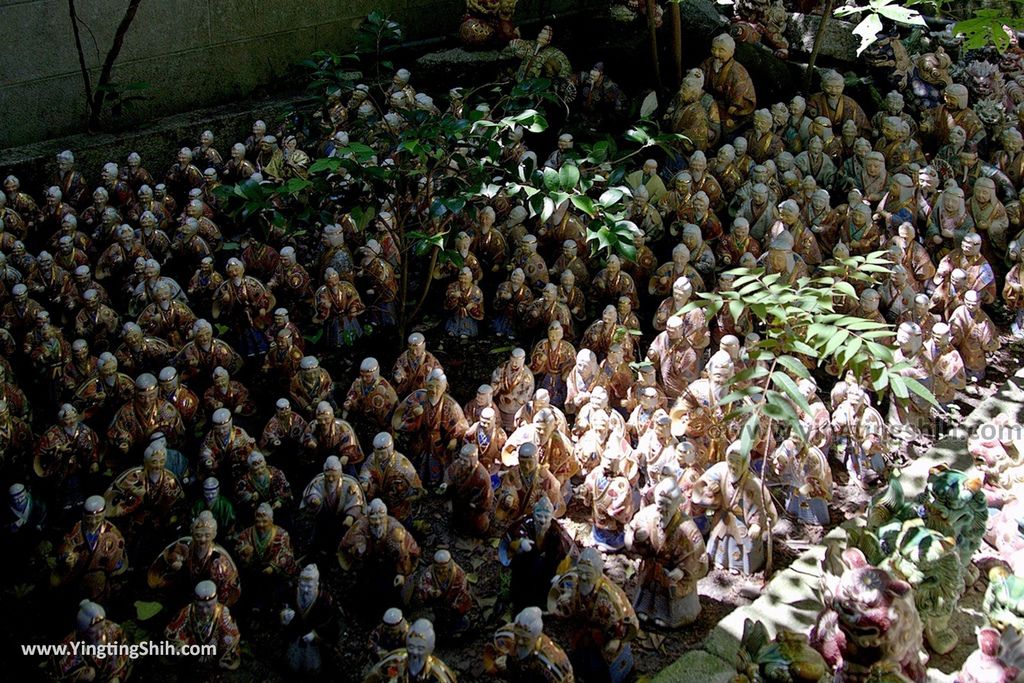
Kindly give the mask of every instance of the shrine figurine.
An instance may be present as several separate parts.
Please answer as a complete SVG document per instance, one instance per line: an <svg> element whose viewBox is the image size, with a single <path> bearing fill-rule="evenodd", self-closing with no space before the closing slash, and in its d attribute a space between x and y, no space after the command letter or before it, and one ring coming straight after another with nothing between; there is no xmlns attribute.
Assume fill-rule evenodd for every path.
<svg viewBox="0 0 1024 683"><path fill-rule="evenodd" d="M491 378L491 384L495 389L494 398L505 431L511 431L514 427L514 419L516 414L534 393L534 380L532 371L525 364L525 351L518 347L511 352L510 360L495 369Z"/></svg>
<svg viewBox="0 0 1024 683"><path fill-rule="evenodd" d="M64 537L57 550L57 562L50 581L52 587L72 586L75 591L91 600L106 599L115 591L128 567L124 538L114 524L106 519L106 502L102 496L90 496L84 503L82 517Z"/></svg>
<svg viewBox="0 0 1024 683"><path fill-rule="evenodd" d="M954 539L926 527L922 520L911 520L904 523L894 543L893 550L879 566L912 585L915 604L924 627L925 641L931 650L939 654L946 654L956 647L959 639L949 622L957 608L964 591L962 571Z"/></svg>
<svg viewBox="0 0 1024 683"><path fill-rule="evenodd" d="M57 680L70 683L77 683L81 681L123 681L129 678L132 668L132 660L128 653L115 648L129 645L129 640L120 625L106 617L106 610L99 604L87 599L80 601L75 623L75 631L64 638L62 642L64 652L53 658L53 668ZM79 643L97 649L73 647Z"/></svg>
<svg viewBox="0 0 1024 683"><path fill-rule="evenodd" d="M100 471L99 440L95 432L83 422L77 409L70 404L63 404L57 414L57 423L46 430L36 442L33 461L33 470L37 477L43 480L50 491L57 496L66 511L77 506L83 501L83 489L88 479Z"/></svg>
<svg viewBox="0 0 1024 683"><path fill-rule="evenodd" d="M812 118L820 116L826 116L834 129L840 129L845 121L850 120L856 123L859 136L868 136L871 132L870 121L856 100L844 94L845 83L842 75L832 69L822 74L821 81L822 91L814 94L807 100L807 111Z"/></svg>
<svg viewBox="0 0 1024 683"><path fill-rule="evenodd" d="M787 514L804 523L821 526L827 525L831 519L827 503L832 499L833 489L831 470L824 453L820 448L802 441L796 434L792 434L782 441L771 455L771 465L773 475L785 489L785 507Z"/></svg>
<svg viewBox="0 0 1024 683"><path fill-rule="evenodd" d="M689 154L696 150L707 150L717 136L716 129L720 129L720 117L717 103L712 100L710 108L706 107L702 100L706 94L703 90L703 78L688 76L683 79L666 112L663 117L672 132L686 136L678 143L684 153Z"/></svg>
<svg viewBox="0 0 1024 683"><path fill-rule="evenodd" d="M451 508L453 524L456 529L479 536L486 534L490 526L493 500L492 478L488 470L479 460L479 447L473 443L466 443L460 449L458 458L446 468L443 481L438 492L451 498Z"/></svg>
<svg viewBox="0 0 1024 683"><path fill-rule="evenodd" d="M516 417L516 428L522 427L525 424L532 423L534 416L541 411L546 409L551 412L555 420L557 431L563 434L569 434L567 419L564 412L559 408L551 404L550 398L550 394L546 389L540 388L535 391L533 399L524 405Z"/></svg>
<svg viewBox="0 0 1024 683"><path fill-rule="evenodd" d="M229 410L232 414L244 417L251 417L255 412L255 405L249 397L249 390L240 382L233 380L227 370L219 366L212 373L213 382L204 394L203 402L207 413L211 414L223 408Z"/></svg>
<svg viewBox="0 0 1024 683"><path fill-rule="evenodd" d="M740 442L733 442L726 450L725 461L712 465L700 478L693 491L693 503L713 512L712 528L707 547L708 553L715 566L748 575L759 571L764 563L766 537L769 526L777 516L773 501L764 498L760 478L750 470L750 457L741 450Z"/></svg>
<svg viewBox="0 0 1024 683"><path fill-rule="evenodd" d="M312 292L311 287L311 278L305 267L297 262L295 247L287 246L281 249L277 263L267 282L267 286L275 295L278 305L293 309L298 308L310 301Z"/></svg>
<svg viewBox="0 0 1024 683"><path fill-rule="evenodd" d="M968 379L972 382L978 382L985 378L988 362L986 356L1000 349L1000 341L994 324L981 307L982 299L976 290L968 289L964 295L963 304L957 307L949 317L949 323L952 345L960 352Z"/></svg>
<svg viewBox="0 0 1024 683"><path fill-rule="evenodd" d="M945 406L953 401L957 391L963 391L966 387L967 376L963 358L959 351L952 345L950 326L945 323L935 323L930 335L924 346L924 351L932 368L932 393L939 404Z"/></svg>
<svg viewBox="0 0 1024 683"><path fill-rule="evenodd" d="M242 365L242 359L227 342L213 338L213 325L201 318L192 327L191 341L187 342L174 358L172 365L178 369L183 382L190 383L195 377L203 381L208 377L212 377L212 372L217 366L224 367L230 373L238 372Z"/></svg>
<svg viewBox="0 0 1024 683"><path fill-rule="evenodd" d="M575 680L571 663L562 648L543 632L543 614L540 607L530 606L519 612L513 622L505 624L496 631L492 641L484 645L484 671L492 675L499 675L510 681L520 681L532 683L571 683Z"/></svg>
<svg viewBox="0 0 1024 683"><path fill-rule="evenodd" d="M213 257L207 256L202 258L190 279L187 288L187 293L193 302L194 310L198 311L208 316L212 309L213 297L223 282L223 276L214 269Z"/></svg>
<svg viewBox="0 0 1024 683"><path fill-rule="evenodd" d="M1009 643L1001 645L1001 641L1011 640L995 629L986 627L977 631L978 649L967 658L955 679L956 683L1013 683L1021 672L1020 666L1024 664L1018 655L1019 649L1015 651Z"/></svg>
<svg viewBox="0 0 1024 683"><path fill-rule="evenodd" d="M170 287L162 283L156 286L154 290L154 301L143 310L138 319L138 325L145 334L151 337L159 337L164 340L176 351L182 347L186 340L186 335L198 319L186 303L172 299Z"/></svg>
<svg viewBox="0 0 1024 683"><path fill-rule="evenodd" d="M654 503L639 510L626 527L626 551L641 558L640 585L633 604L641 622L652 622L656 626L664 628L679 628L696 620L701 610L695 584L708 573L708 559L702 536L696 525L683 510L684 495L675 479L670 477L662 480L654 489Z"/></svg>
<svg viewBox="0 0 1024 683"><path fill-rule="evenodd" d="M318 405L322 402L331 402L334 390L334 383L327 369L321 367L319 360L313 356L306 356L300 361L299 370L293 377L289 386L289 395L299 413L309 419L314 417Z"/></svg>
<svg viewBox="0 0 1024 683"><path fill-rule="evenodd" d="M167 592L178 592L200 581L212 581L226 606L233 605L240 597L241 589L237 567L225 549L215 542L217 533L217 524L211 512L205 510L191 523L191 536L181 538L167 546L153 562L147 574L147 581L150 588Z"/></svg>
<svg viewBox="0 0 1024 683"><path fill-rule="evenodd" d="M636 308L639 303L636 285L630 275L622 271L622 266L620 258L614 254L608 257L605 268L598 272L593 279L591 285L594 299L597 304L614 304L620 296L628 296Z"/></svg>
<svg viewBox="0 0 1024 683"><path fill-rule="evenodd" d="M417 471L426 486L433 487L440 483L444 467L451 461L468 426L459 404L447 393L448 385L447 378L442 370L438 367L430 371L423 386L413 391L397 406L392 418L392 431L408 444L407 451L415 454Z"/></svg>
<svg viewBox="0 0 1024 683"><path fill-rule="evenodd" d="M212 513L220 531L225 538L233 538L236 530L236 514L233 503L221 493L220 482L214 477L209 477L202 481L202 497L193 503L190 513L190 519L195 520L202 511L207 510Z"/></svg>
<svg viewBox="0 0 1024 683"><path fill-rule="evenodd" d="M501 426L495 409L489 406L480 411L478 418L468 429L463 438L465 444L475 444L479 451L478 455L480 460L489 473L496 474L502 464L502 453L509 436ZM521 414L522 408L517 415Z"/></svg>
<svg viewBox="0 0 1024 683"><path fill-rule="evenodd" d="M253 451L247 459L248 469L236 482L236 499L250 517L262 504L267 504L272 512L288 507L292 501L291 487L281 470L267 464L265 456L258 451Z"/></svg>
<svg viewBox="0 0 1024 683"><path fill-rule="evenodd" d="M956 548L967 587L978 581L979 572L972 563L972 559L980 546L988 516L988 510L980 478L958 470L948 470L932 474L921 498L925 522L928 527L955 539Z"/></svg>
<svg viewBox="0 0 1024 683"><path fill-rule="evenodd" d="M785 36L788 17L787 11L779 0L742 0L734 7L735 13L730 31L739 41L753 43L762 43L772 50L778 59L787 59L789 52L789 43Z"/></svg>
<svg viewBox="0 0 1024 683"><path fill-rule="evenodd" d="M337 456L331 455L324 461L322 473L315 476L304 489L300 508L306 510L314 519L314 524L312 544L321 552L333 550L333 545L338 537L349 530L364 517L366 504L363 492L355 478L343 473L342 464Z"/></svg>
<svg viewBox="0 0 1024 683"><path fill-rule="evenodd" d="M226 408L219 408L213 412L210 422L210 429L203 439L199 449L199 459L201 476L218 476L229 481L237 481L245 473L249 457L257 447L255 441L245 429L234 424L233 412Z"/></svg>
<svg viewBox="0 0 1024 683"><path fill-rule="evenodd" d="M303 445L309 455L304 458L306 462L318 463L323 458L334 456L338 458L347 473L355 476L357 466L363 462L364 454L355 431L349 423L336 417L333 406L326 401L321 401L317 406L314 419L309 421L303 436Z"/></svg>
<svg viewBox="0 0 1024 683"><path fill-rule="evenodd" d="M442 368L440 364L432 353L427 350L424 336L417 332L411 334L407 341L407 349L400 354L392 369L393 386L399 399L424 386L426 380L433 370Z"/></svg>
<svg viewBox="0 0 1024 683"><path fill-rule="evenodd" d="M851 548L842 552L840 576L826 573L822 581L824 607L810 633L809 641L842 680L870 679L872 675L917 683L925 682L927 657L923 650L923 627L914 602L911 586L883 569L871 566L861 550Z"/></svg>
<svg viewBox="0 0 1024 683"><path fill-rule="evenodd" d="M322 323L324 331L324 342L328 348L338 348L344 345L348 345L363 335L363 327L356 318L365 311L365 306L354 286L347 281L343 280L335 269L328 267L324 273L324 285L319 288L314 295L316 312L313 323Z"/></svg>
<svg viewBox="0 0 1024 683"><path fill-rule="evenodd" d="M474 605L474 598L464 570L453 559L449 551L442 549L435 552L431 564L420 568L403 587L403 593L406 603L431 612L433 622L449 636L456 636L465 632L469 627L468 613Z"/></svg>
<svg viewBox="0 0 1024 683"><path fill-rule="evenodd" d="M590 70L576 73L573 78L576 97L574 103L578 110L578 114L582 122L591 129L612 125L620 120L627 108L627 99L621 88L606 75L604 62L597 62Z"/></svg>
<svg viewBox="0 0 1024 683"><path fill-rule="evenodd" d="M940 144L948 144L951 130L955 127L961 127L966 135L966 144L974 149L983 142L987 134L984 125L968 103L968 90L964 85L953 83L946 86L943 91L943 102L930 112L928 117L923 120L920 126L921 133L932 136Z"/></svg>
<svg viewBox="0 0 1024 683"><path fill-rule="evenodd" d="M221 669L230 671L238 668L241 662L240 644L241 638L237 625L227 605L218 600L218 587L212 580L204 580L195 585L193 601L177 613L165 629L165 638L178 647L212 645L214 654L202 654L198 657L189 660L191 666L209 667L215 664Z"/></svg>
<svg viewBox="0 0 1024 683"><path fill-rule="evenodd" d="M446 292L444 304L446 310L450 314L445 324L445 330L450 335L465 339L477 336L479 332L478 322L484 319L483 294L478 285L474 282L472 270L464 266L459 272L457 280L449 285Z"/></svg>
<svg viewBox="0 0 1024 683"><path fill-rule="evenodd" d="M268 605L281 590L289 579L299 572L288 532L274 523L274 511L270 504L265 502L258 505L253 516L254 524L240 532L235 544L236 551L250 594L254 595L252 605L258 610Z"/></svg>
<svg viewBox="0 0 1024 683"><path fill-rule="evenodd" d="M372 662L377 663L391 652L403 646L409 629L409 624L402 612L399 608L393 607L387 609L384 613L380 623L375 627L368 638Z"/></svg>
<svg viewBox="0 0 1024 683"><path fill-rule="evenodd" d="M284 453L293 453L301 444L306 427L306 421L299 415L292 410L290 400L281 397L275 404L275 414L267 422L261 434L259 441L259 449L266 454Z"/></svg>
<svg viewBox="0 0 1024 683"><path fill-rule="evenodd" d="M292 380L300 369L303 353L301 349L295 345L294 334L291 329L284 327L277 331L265 357L262 370L265 376L274 383L285 386L290 386Z"/></svg>
<svg viewBox="0 0 1024 683"><path fill-rule="evenodd" d="M756 96L751 79L745 68L734 59L735 40L727 34L720 34L712 40L711 56L702 63L701 68L705 78L705 85L714 98L721 113L722 135L729 135L746 123L756 107Z"/></svg>
<svg viewBox="0 0 1024 683"><path fill-rule="evenodd" d="M316 564L308 564L299 574L294 596L280 612L280 620L289 645L286 656L290 671L297 674L314 675L320 673L331 649L336 646L340 631L338 610L329 592L322 589L319 570Z"/></svg>
<svg viewBox="0 0 1024 683"><path fill-rule="evenodd" d="M132 538L142 529L160 530L176 523L176 514L184 496L180 483L172 471L166 468L167 458L166 450L152 443L144 453L144 465L127 469L115 478L104 495L107 504L108 516L115 519L127 518L122 527Z"/></svg>
<svg viewBox="0 0 1024 683"><path fill-rule="evenodd" d="M268 347L264 331L269 323L267 314L274 308L275 299L265 285L254 277L245 275L245 266L239 259L229 259L227 266L227 277L214 294L212 309L212 314L215 320L223 314L232 329L243 353L246 357L265 354Z"/></svg>
<svg viewBox="0 0 1024 683"><path fill-rule="evenodd" d="M633 667L631 643L640 631L637 615L624 592L604 574L604 559L594 547L583 550L575 566L553 580L547 599L547 612L555 617L567 620L571 629L569 654L575 674L582 680L603 680L619 683L627 679Z"/></svg>
<svg viewBox="0 0 1024 683"><path fill-rule="evenodd" d="M521 317L527 306L533 302L533 294L526 284L525 272L520 268L516 268L511 273L508 281L499 283L492 308L494 315L491 322L492 328L498 336L513 338L522 326Z"/></svg>
<svg viewBox="0 0 1024 683"><path fill-rule="evenodd" d="M386 432L379 432L373 440L373 452L362 464L358 479L364 493L365 498L370 500L380 498L386 503L393 516L404 522L411 522L413 505L423 494L422 484L414 467L406 456L396 451L391 435Z"/></svg>
<svg viewBox="0 0 1024 683"><path fill-rule="evenodd" d="M554 516L561 517L565 511L565 504L561 491L561 485L547 465L539 463L538 448L532 441L520 445L513 461L505 460L509 468L502 474L499 485L495 493L494 521L505 522L522 517L542 497L546 496L552 503Z"/></svg>
<svg viewBox="0 0 1024 683"><path fill-rule="evenodd" d="M127 454L146 440L155 432L162 432L172 441L179 440L185 431L177 407L159 397L157 381L153 374L143 373L136 378L133 397L118 410L107 432L107 436L120 453Z"/></svg>
<svg viewBox="0 0 1024 683"><path fill-rule="evenodd" d="M688 384L698 378L701 367L703 349L711 342L703 312L699 309L694 309L683 314L670 316L666 322L666 328L654 340L648 350L647 357L659 374L662 386L670 400L680 395Z"/></svg>
<svg viewBox="0 0 1024 683"><path fill-rule="evenodd" d="M555 83L556 89L570 101L576 96L575 88L570 81L573 74L572 67L564 52L551 45L554 33L551 26L545 25L540 30L535 41L513 38L502 53L522 59L515 73L516 82L545 77Z"/></svg>
<svg viewBox="0 0 1024 683"><path fill-rule="evenodd" d="M887 428L880 414L871 404L866 391L858 385L852 384L848 388L845 400L836 407L832 417L832 429L835 436L835 447L838 458L845 463L850 476L861 486L865 488L873 486L881 481L886 471L885 455L887 446Z"/></svg>
<svg viewBox="0 0 1024 683"><path fill-rule="evenodd" d="M387 506L379 499L374 499L367 507L366 515L355 522L344 534L337 549L338 561L344 571L358 571L359 602L369 608L371 600L374 608L382 602L386 604L399 604L400 590L406 581L413 573L419 560L420 550L414 538L398 520L388 514Z"/></svg>
<svg viewBox="0 0 1024 683"><path fill-rule="evenodd" d="M389 653L373 667L364 679L364 683L385 683L393 680L422 681L426 683L456 683L456 673L434 654L435 642L435 633L432 623L426 619L418 619L409 628L405 641L405 646Z"/></svg>
<svg viewBox="0 0 1024 683"><path fill-rule="evenodd" d="M566 378L574 363L576 352L572 345L563 339L563 325L558 321L552 321L547 328L547 338L537 343L531 353L530 370L536 375L540 376L539 386L547 390L555 405L559 406L564 403L567 391Z"/></svg>

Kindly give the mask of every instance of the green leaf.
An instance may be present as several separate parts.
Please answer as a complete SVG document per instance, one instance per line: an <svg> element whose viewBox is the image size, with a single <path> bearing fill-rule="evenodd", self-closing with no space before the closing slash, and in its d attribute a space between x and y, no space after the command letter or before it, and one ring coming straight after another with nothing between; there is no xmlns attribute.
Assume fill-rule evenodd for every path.
<svg viewBox="0 0 1024 683"><path fill-rule="evenodd" d="M939 407L939 404L935 397L929 389L918 380L911 377L904 377L903 380L907 388L916 395L926 400L935 407Z"/></svg>
<svg viewBox="0 0 1024 683"><path fill-rule="evenodd" d="M656 91L653 91L646 96L641 105L640 112L640 116L643 118L649 118L651 114L657 110L658 106L658 100Z"/></svg>
<svg viewBox="0 0 1024 683"><path fill-rule="evenodd" d="M543 171L543 181L545 186L550 192L554 192L560 190L560 181L559 172L554 169L546 166Z"/></svg>
<svg viewBox="0 0 1024 683"><path fill-rule="evenodd" d="M909 397L908 387L905 381L905 378L898 374L894 373L889 374L889 385L895 397L899 399L908 399Z"/></svg>
<svg viewBox="0 0 1024 683"><path fill-rule="evenodd" d="M584 195L571 195L570 200L575 207L587 215L592 218L596 216L597 210L595 205L592 199Z"/></svg>
<svg viewBox="0 0 1024 683"><path fill-rule="evenodd" d="M559 183L562 190L566 192L570 192L576 188L580 178L580 173L578 168L572 163L566 163L561 166L558 172Z"/></svg>
<svg viewBox="0 0 1024 683"><path fill-rule="evenodd" d="M139 621L146 621L162 611L163 607L161 603L157 602L135 601L136 614Z"/></svg>
<svg viewBox="0 0 1024 683"><path fill-rule="evenodd" d="M927 26L926 22L919 12L894 4L888 4L877 8L878 14L894 22L906 25L910 25Z"/></svg>
<svg viewBox="0 0 1024 683"><path fill-rule="evenodd" d="M748 419L741 430L740 447L742 453L749 456L756 435L759 430L759 422L758 415L755 411Z"/></svg>
<svg viewBox="0 0 1024 683"><path fill-rule="evenodd" d="M839 329L828 342L825 347L824 352L824 356L832 356L836 351L849 337L849 331Z"/></svg>
<svg viewBox="0 0 1024 683"><path fill-rule="evenodd" d="M791 356L784 355L777 358L777 362L799 378L804 379L809 378L810 374L806 366L797 359Z"/></svg>
<svg viewBox="0 0 1024 683"><path fill-rule="evenodd" d="M860 38L860 44L857 51L859 57L864 50L877 41L878 34L882 31L883 27L879 14L869 13L853 28L852 33Z"/></svg>
<svg viewBox="0 0 1024 683"><path fill-rule="evenodd" d="M810 407L806 399L799 390L796 384L789 376L782 372L774 372L771 377L772 383L785 393L798 407L806 413L810 413Z"/></svg>

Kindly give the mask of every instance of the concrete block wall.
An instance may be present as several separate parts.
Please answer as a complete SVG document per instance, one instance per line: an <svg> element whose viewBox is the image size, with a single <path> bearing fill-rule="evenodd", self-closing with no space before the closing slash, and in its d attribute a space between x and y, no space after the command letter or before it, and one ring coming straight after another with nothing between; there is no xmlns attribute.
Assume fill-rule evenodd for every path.
<svg viewBox="0 0 1024 683"><path fill-rule="evenodd" d="M464 0L143 0L114 68L112 81L119 83L148 82L147 100L133 104L133 117L142 120L247 98L258 88L272 85L287 74L296 62L318 48L342 52L351 48L355 25L375 8L401 22L408 41L455 33L464 10ZM66 0L0 0L0 148L82 132L86 113L84 89ZM129 0L78 0L77 5L83 47L94 84ZM545 11L560 13L579 4L567 0L547 1ZM528 20L537 3L523 3L516 19Z"/></svg>

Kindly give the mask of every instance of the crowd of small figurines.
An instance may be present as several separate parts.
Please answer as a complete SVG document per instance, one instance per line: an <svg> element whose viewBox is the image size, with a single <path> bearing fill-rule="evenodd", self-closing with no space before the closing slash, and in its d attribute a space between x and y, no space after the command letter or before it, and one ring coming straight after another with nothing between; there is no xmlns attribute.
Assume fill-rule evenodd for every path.
<svg viewBox="0 0 1024 683"><path fill-rule="evenodd" d="M458 226L454 243L463 263L423 274L443 288L442 333L462 345L485 329L516 346L465 404L455 400L426 333L414 332L392 368L366 357L354 377L333 376L349 344L395 335L401 263L391 196L372 196L342 167L333 178L347 201L311 241L277 229L242 234L214 191L219 186L307 178L313 156L345 157L350 141L365 140L386 164L410 109L443 113L404 68L387 85L334 95L320 114L322 138L299 138L284 124L275 136L262 121L223 158L210 130L155 177L136 153L91 173L64 150L49 181L6 176L0 202L0 442L9 494L2 531L10 548L28 558L45 538L54 537L51 588L78 608L77 629L65 642L117 643L126 636L101 605L139 580L158 593L171 611L165 636L178 644L217 644L217 655L187 662L236 669L243 638L231 608L272 614L294 673L327 669L343 621L355 615L374 620L367 680L455 680L455 673L433 653L436 639L456 639L474 623L473 588L447 545L422 549L415 528L418 504L430 495L449 499L452 537L500 538L493 558L509 572L512 615L481 654L487 673L528 681L625 680L633 666L632 642L643 629L677 629L694 622L702 609L696 586L712 567L748 575L763 569L769 532L783 513L802 525L829 525L833 462L850 482L873 492L870 526L843 557L827 610L808 639L783 633L780 644L812 661L786 681L887 671L890 679L924 681L924 647L947 653L957 642L947 623L960 594L979 577L971 558L985 540L1002 561L985 601L992 623L960 681L1012 680L998 650L1002 631L1024 628L1024 533L1020 524L1024 463L1010 438L971 442L983 477L951 472L935 477L923 504L903 500L891 469L897 448L893 426L925 428L936 412L924 399L896 400L883 418L869 382L827 373L797 383L811 410L799 412L805 435L760 433L746 454L723 399L761 340L751 316L683 309L698 293L732 288L734 267L763 268L791 282L850 256L888 250L895 266L874 288L853 280L858 296L837 299L835 310L896 326L898 371L927 385L943 410L979 385L1001 336L988 312L1002 306L1014 315L1011 334L1024 337L1024 221L1023 52L1014 45L996 61L941 46L913 56L894 38L875 51L872 66L892 57L893 88L878 109L849 97L842 74L825 70L818 91L765 107L726 33L660 114L666 129L684 134L675 155L639 162L628 176L636 259L592 254L583 217L567 202L546 222L503 194L483 198ZM576 72L546 26L534 40L522 40L502 19L501 30L519 80L543 76L568 98L577 132L621 120L629 101L600 65ZM504 139L505 163L558 169L578 159L570 132L538 155L517 130ZM53 661L62 681L125 680L131 660L69 655ZM605 557L614 552L640 559L636 592L630 596L603 572ZM590 534L574 539L560 521L571 502L589 510ZM465 101L457 87L450 92L444 114L489 116L486 102ZM911 590L938 574L954 596L915 603ZM358 589L332 596L322 574L352 572ZM545 618L567 620L572 640L556 643L543 631ZM349 212L357 203L376 212L361 232ZM893 642L886 648L858 647L872 628ZM765 637L752 627L747 643L753 662Z"/></svg>

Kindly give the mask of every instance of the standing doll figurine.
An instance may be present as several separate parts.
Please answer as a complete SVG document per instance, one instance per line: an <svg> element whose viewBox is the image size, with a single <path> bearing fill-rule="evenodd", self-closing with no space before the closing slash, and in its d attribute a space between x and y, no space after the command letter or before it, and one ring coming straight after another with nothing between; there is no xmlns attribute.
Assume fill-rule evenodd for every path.
<svg viewBox="0 0 1024 683"><path fill-rule="evenodd" d="M324 342L328 348L337 348L347 345L363 335L363 329L357 318L366 310L358 293L352 284L342 279L335 269L329 267L325 270L324 283L315 293L315 301L316 315L313 322L323 323Z"/></svg>
<svg viewBox="0 0 1024 683"><path fill-rule="evenodd" d="M269 347L265 331L270 322L268 314L274 307L275 303L274 297L262 282L251 276L246 276L244 264L240 260L232 258L227 263L227 278L214 294L212 309L212 314L215 320L223 314L233 328L241 352L248 357L265 354Z"/></svg>
<svg viewBox="0 0 1024 683"><path fill-rule="evenodd" d="M478 322L484 319L484 312L483 293L473 280L473 271L467 267L460 269L457 281L448 286L444 301L445 310L449 312L449 317L445 324L445 329L448 334L463 339L477 336L479 332Z"/></svg>
<svg viewBox="0 0 1024 683"><path fill-rule="evenodd" d="M713 512L712 527L707 548L710 557L717 567L748 575L760 570L764 564L767 524L776 517L774 503L763 497L761 481L750 469L749 455L743 453L739 442L735 442L727 449L725 461L712 465L700 478L693 489L693 502Z"/></svg>

